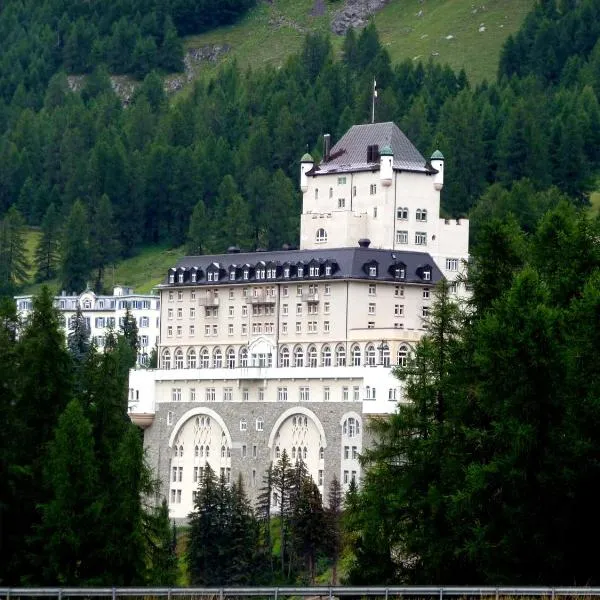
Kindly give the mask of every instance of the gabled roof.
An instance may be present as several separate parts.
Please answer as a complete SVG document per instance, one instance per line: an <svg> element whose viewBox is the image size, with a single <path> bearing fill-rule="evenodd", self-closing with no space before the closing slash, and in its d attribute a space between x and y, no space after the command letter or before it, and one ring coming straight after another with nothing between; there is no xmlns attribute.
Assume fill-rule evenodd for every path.
<svg viewBox="0 0 600 600"><path fill-rule="evenodd" d="M381 149L390 146L394 158L393 169L427 173L436 173L421 154L400 129L393 122L353 125L331 150L329 161L321 163L313 168L312 173L314 175L338 172L346 172L379 169L379 160L372 162L367 161L367 146L377 145Z"/></svg>

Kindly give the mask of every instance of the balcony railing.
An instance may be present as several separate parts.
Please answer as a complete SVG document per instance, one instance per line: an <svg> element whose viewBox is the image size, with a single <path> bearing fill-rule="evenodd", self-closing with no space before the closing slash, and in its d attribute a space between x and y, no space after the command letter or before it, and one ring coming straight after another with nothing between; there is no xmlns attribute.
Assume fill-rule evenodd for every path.
<svg viewBox="0 0 600 600"><path fill-rule="evenodd" d="M260 291L255 294L250 295L246 297L246 303L249 304L256 305L260 304L265 305L265 304L270 305L276 303L276 297L263 291L261 293Z"/></svg>
<svg viewBox="0 0 600 600"><path fill-rule="evenodd" d="M319 296L318 292L311 293L307 293L305 291L302 295L302 300L303 302L312 303L318 303L319 301Z"/></svg>
<svg viewBox="0 0 600 600"><path fill-rule="evenodd" d="M219 297L213 293L207 293L205 296L198 299L198 303L200 306L217 307L219 306Z"/></svg>

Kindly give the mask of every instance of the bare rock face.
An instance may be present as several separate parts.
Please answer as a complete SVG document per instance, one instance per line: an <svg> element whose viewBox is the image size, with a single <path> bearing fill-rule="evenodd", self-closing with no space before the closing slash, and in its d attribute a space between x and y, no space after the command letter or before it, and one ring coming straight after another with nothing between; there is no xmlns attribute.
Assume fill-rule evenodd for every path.
<svg viewBox="0 0 600 600"><path fill-rule="evenodd" d="M332 32L338 35L344 35L349 28L359 29L365 26L368 22L370 16L385 6L391 0L346 0L344 5L334 16L331 27Z"/></svg>

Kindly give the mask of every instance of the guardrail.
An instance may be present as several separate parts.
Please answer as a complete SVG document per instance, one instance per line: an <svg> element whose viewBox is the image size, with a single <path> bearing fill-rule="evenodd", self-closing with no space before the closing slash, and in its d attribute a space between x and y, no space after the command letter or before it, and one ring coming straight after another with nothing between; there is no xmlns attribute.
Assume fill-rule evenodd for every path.
<svg viewBox="0 0 600 600"><path fill-rule="evenodd" d="M60 588L34 588L0 587L0 597L9 600L13 598L56 598L60 600L66 597L107 598L114 600L121 597L163 597L169 600L178 597L218 598L222 600L229 598L252 597L268 597L277 600L283 597L325 597L330 600L345 596L374 597L385 598L406 596L442 599L446 596L459 597L500 598L515 597L574 598L592 596L600 596L600 587L447 587L425 586L372 586L360 587L338 586L316 586L312 587L246 587L174 588L162 587L153 588L137 587Z"/></svg>

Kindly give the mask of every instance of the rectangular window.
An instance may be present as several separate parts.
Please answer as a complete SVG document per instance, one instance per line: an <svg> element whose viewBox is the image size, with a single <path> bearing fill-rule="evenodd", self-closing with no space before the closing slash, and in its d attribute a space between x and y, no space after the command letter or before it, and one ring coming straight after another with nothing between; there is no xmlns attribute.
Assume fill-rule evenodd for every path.
<svg viewBox="0 0 600 600"><path fill-rule="evenodd" d="M323 486L323 470L318 470L318 486Z"/></svg>
<svg viewBox="0 0 600 600"><path fill-rule="evenodd" d="M338 185L345 185L346 183L346 178L345 176L341 176L339 177L338 178Z"/></svg>
<svg viewBox="0 0 600 600"><path fill-rule="evenodd" d="M349 398L349 391L348 387L343 387L342 390L342 401L347 402Z"/></svg>
<svg viewBox="0 0 600 600"><path fill-rule="evenodd" d="M403 316L404 314L404 305L402 305L396 304L394 307L394 316L399 317Z"/></svg>
<svg viewBox="0 0 600 600"><path fill-rule="evenodd" d="M397 230L396 233L396 243L399 244L408 244L408 231L406 230Z"/></svg>
<svg viewBox="0 0 600 600"><path fill-rule="evenodd" d="M229 317L233 317L234 315L234 306L232 305L231 304L228 308L228 315Z"/></svg>
<svg viewBox="0 0 600 600"><path fill-rule="evenodd" d="M375 195L377 192L377 188L376 184L370 184L370 195Z"/></svg>
<svg viewBox="0 0 600 600"><path fill-rule="evenodd" d="M252 457L256 459L257 457L257 445L253 445L252 450Z"/></svg>
<svg viewBox="0 0 600 600"><path fill-rule="evenodd" d="M172 425L173 423L173 414L175 414L171 411L168 411L167 414L167 425Z"/></svg>
<svg viewBox="0 0 600 600"><path fill-rule="evenodd" d="M177 310L177 317L178 319L183 318L183 308L179 307Z"/></svg>
<svg viewBox="0 0 600 600"><path fill-rule="evenodd" d="M194 325L190 325L189 328L189 334L190 336L194 336L195 334L195 327Z"/></svg>
<svg viewBox="0 0 600 600"><path fill-rule="evenodd" d="M350 446L344 446L344 459L349 459Z"/></svg>
<svg viewBox="0 0 600 600"><path fill-rule="evenodd" d="M308 324L308 333L316 333L317 331L317 322L315 321L309 321Z"/></svg>
<svg viewBox="0 0 600 600"><path fill-rule="evenodd" d="M423 288L422 295L423 299L429 299L430 297L430 289L428 288Z"/></svg>
<svg viewBox="0 0 600 600"><path fill-rule="evenodd" d="M242 458L246 458L247 454L247 447L244 443L244 445L242 445Z"/></svg>
<svg viewBox="0 0 600 600"><path fill-rule="evenodd" d="M377 314L376 313L376 304L374 303L369 303L368 306L368 314L373 315Z"/></svg>
<svg viewBox="0 0 600 600"><path fill-rule="evenodd" d="M242 401L247 402L249 399L249 391L247 388L243 388L242 391Z"/></svg>
<svg viewBox="0 0 600 600"><path fill-rule="evenodd" d="M338 208L341 209L345 208L345 198L338 198Z"/></svg>
<svg viewBox="0 0 600 600"><path fill-rule="evenodd" d="M181 482L183 477L183 467L179 467L178 470L178 481Z"/></svg>
<svg viewBox="0 0 600 600"><path fill-rule="evenodd" d="M329 314L330 312L330 302L325 302L323 306L324 306L324 312L325 314Z"/></svg>
<svg viewBox="0 0 600 600"><path fill-rule="evenodd" d="M287 322L283 322L282 325L282 334L287 334L288 332L288 324Z"/></svg>
<svg viewBox="0 0 600 600"><path fill-rule="evenodd" d="M289 289L288 286L283 286L282 289L282 296L284 297L288 297L289 293ZM289 274L289 268L286 268L288 271Z"/></svg>
<svg viewBox="0 0 600 600"><path fill-rule="evenodd" d="M174 312L172 308L169 308L167 312L168 318L168 319L172 319L174 314Z"/></svg>
<svg viewBox="0 0 600 600"><path fill-rule="evenodd" d="M308 307L308 314L318 314L318 304L309 304Z"/></svg>
<svg viewBox="0 0 600 600"><path fill-rule="evenodd" d="M232 398L233 392L232 388L224 388L223 393L223 400L227 402L228 401L232 401Z"/></svg>
<svg viewBox="0 0 600 600"><path fill-rule="evenodd" d="M189 315L191 319L194 319L195 317L196 312L195 307L190 307L189 311Z"/></svg>
<svg viewBox="0 0 600 600"><path fill-rule="evenodd" d="M242 336L246 336L248 332L248 327L245 323L241 325L241 334Z"/></svg>
<svg viewBox="0 0 600 600"><path fill-rule="evenodd" d="M302 402L308 402L310 399L310 388L308 387L300 387L300 394L299 394L301 403Z"/></svg>
<svg viewBox="0 0 600 600"><path fill-rule="evenodd" d="M375 296L376 294L376 284L369 284L368 289L368 295L371 296Z"/></svg>
<svg viewBox="0 0 600 600"><path fill-rule="evenodd" d="M302 326L301 322L296 322L296 326L295 327L296 333L301 333L302 331Z"/></svg>
<svg viewBox="0 0 600 600"><path fill-rule="evenodd" d="M353 400L355 401L359 401L360 397L360 390L359 386L354 386L353 389Z"/></svg>
<svg viewBox="0 0 600 600"><path fill-rule="evenodd" d="M330 388L328 387L324 387L323 390L323 397L324 401L329 401L330 399Z"/></svg>
<svg viewBox="0 0 600 600"><path fill-rule="evenodd" d="M348 484L349 482L349 471L345 470L343 472L343 482L344 484Z"/></svg>
<svg viewBox="0 0 600 600"><path fill-rule="evenodd" d="M371 321L368 322L368 327L366 328L370 329L374 329L375 327L375 322Z"/></svg>
<svg viewBox="0 0 600 600"><path fill-rule="evenodd" d="M247 305L243 305L242 308L242 317L247 317L248 313L248 309Z"/></svg>
<svg viewBox="0 0 600 600"><path fill-rule="evenodd" d="M259 401L263 402L265 399L265 389L263 388L259 388L258 391L258 401Z"/></svg>
<svg viewBox="0 0 600 600"><path fill-rule="evenodd" d="M287 316L289 314L288 311L288 304L283 304L282 307L282 315Z"/></svg>
<svg viewBox="0 0 600 600"><path fill-rule="evenodd" d="M177 467L173 466L175 467L172 467L172 481L175 482L177 481Z"/></svg>
<svg viewBox="0 0 600 600"><path fill-rule="evenodd" d="M356 446L352 446L352 459L358 459L358 451Z"/></svg>
<svg viewBox="0 0 600 600"><path fill-rule="evenodd" d="M210 336L210 333L211 329L209 324L205 325L205 336Z"/></svg>
<svg viewBox="0 0 600 600"><path fill-rule="evenodd" d="M205 393L205 398L206 402L215 402L216 398L216 392L215 388L206 388Z"/></svg>
<svg viewBox="0 0 600 600"><path fill-rule="evenodd" d="M458 269L458 259L456 258L446 258L446 270L449 271L457 271Z"/></svg>
<svg viewBox="0 0 600 600"><path fill-rule="evenodd" d="M228 326L228 335L233 335L234 333L234 325L231 323L229 323Z"/></svg>
<svg viewBox="0 0 600 600"><path fill-rule="evenodd" d="M182 330L183 330L182 326L177 326L176 333L177 337L181 337L182 335Z"/></svg>
<svg viewBox="0 0 600 600"><path fill-rule="evenodd" d="M394 296L397 297L404 297L404 287L402 286L395 286L394 292Z"/></svg>
<svg viewBox="0 0 600 600"><path fill-rule="evenodd" d="M329 296L331 292L331 285L329 284L325 284L324 289L324 295Z"/></svg>
<svg viewBox="0 0 600 600"><path fill-rule="evenodd" d="M279 387L278 390L278 401L282 402L286 402L288 397L287 387Z"/></svg>
<svg viewBox="0 0 600 600"><path fill-rule="evenodd" d="M422 317L425 318L429 316L429 307L427 306L423 306L422 309Z"/></svg>
<svg viewBox="0 0 600 600"><path fill-rule="evenodd" d="M172 395L171 399L174 403L175 402L181 401L181 388L172 388Z"/></svg>
<svg viewBox="0 0 600 600"><path fill-rule="evenodd" d="M418 245L426 245L427 243L427 233L425 232L416 232L415 235L415 244Z"/></svg>
<svg viewBox="0 0 600 600"><path fill-rule="evenodd" d="M330 321L324 321L323 324L325 334L330 332Z"/></svg>
<svg viewBox="0 0 600 600"><path fill-rule="evenodd" d="M303 304L300 303L296 304L296 315L302 315L302 305Z"/></svg>
<svg viewBox="0 0 600 600"><path fill-rule="evenodd" d="M191 388L190 391L190 400L191 402L195 402L196 400L196 390L195 388Z"/></svg>

